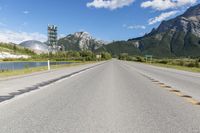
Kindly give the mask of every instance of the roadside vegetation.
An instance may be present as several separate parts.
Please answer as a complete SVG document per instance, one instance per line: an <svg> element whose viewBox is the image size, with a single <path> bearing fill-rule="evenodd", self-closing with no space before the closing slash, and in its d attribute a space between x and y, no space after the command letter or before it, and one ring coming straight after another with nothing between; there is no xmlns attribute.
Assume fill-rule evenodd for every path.
<svg viewBox="0 0 200 133"><path fill-rule="evenodd" d="M77 52L71 51L69 52L62 52L54 54L50 54L34 55L32 58L28 59L5 59L2 61L7 62L19 62L23 61L25 62L30 61L35 62L46 61L49 59L54 62L62 62L60 61L72 62L71 64L57 65L51 65L51 69L55 69L67 67L80 65L97 62L97 61L101 61L108 60L112 58L110 54L104 52L99 54L101 57L102 58L97 58L96 54L93 53L89 51ZM19 70L0 70L0 78L5 77L21 75L28 74L36 72L44 71L48 69L47 66L31 68L32 67L25 66L25 69Z"/></svg>
<svg viewBox="0 0 200 133"><path fill-rule="evenodd" d="M153 58L151 61L150 59L146 60L146 58L141 56L129 56L128 54L124 53L125 54L120 54L118 58L121 60L133 61L138 62L150 64L157 66L159 66L164 67L177 69L182 70L194 72L200 72L200 57L198 58Z"/></svg>
<svg viewBox="0 0 200 133"><path fill-rule="evenodd" d="M28 59L4 59L1 61L6 62L28 62L26 61L36 62L47 61L49 58L51 62L62 62L60 61L72 62L72 64L58 65L51 66L51 69L54 69L66 67L80 65L80 64L95 63L93 62L108 60L112 58L110 54L105 52L99 53L98 56L90 51L74 52L76 51L71 51L67 52L61 52L54 54L50 53L48 56L48 54L34 55L30 58ZM47 70L47 66L42 67L38 67L34 68L28 67L25 66L25 69L19 70L0 70L0 77L6 77L11 76L22 75L31 73L36 72L43 71Z"/></svg>
<svg viewBox="0 0 200 133"><path fill-rule="evenodd" d="M111 59L113 57L107 52L102 52L96 53L89 51L67 51L54 53L42 54L39 55L28 49L21 47L17 45L13 44L0 43L0 52L6 52L17 55L27 55L31 57L26 59L25 58L21 58L17 59L11 58L0 59L0 62L47 62L47 60L50 60L52 62L72 62L72 64L59 65L51 66L52 69L56 69L56 68L72 66L82 64L92 63L98 61L102 61ZM25 65L25 69L21 70L1 70L0 68L0 77L12 76L17 75L21 75L35 72L47 70L47 66L34 68L26 67Z"/></svg>
<svg viewBox="0 0 200 133"><path fill-rule="evenodd" d="M90 51L68 51L64 52L60 52L53 54L53 53L37 55L33 56L32 59L37 61L38 60L45 60L49 59L53 61L95 61L108 60L112 58L112 57L109 53L105 52L102 52L98 54L96 54Z"/></svg>
<svg viewBox="0 0 200 133"><path fill-rule="evenodd" d="M41 54L39 55L35 54L31 55L31 57L27 59L23 58L15 59L10 58L2 59L1 61L13 62L18 61L31 61L35 62L42 61L47 61L49 58L52 61L68 61L72 62L83 61L99 61L108 60L112 58L112 57L109 53L105 52L103 52L96 54L90 51L79 51L81 52L73 51L67 51L65 52L52 53L46 54Z"/></svg>
<svg viewBox="0 0 200 133"><path fill-rule="evenodd" d="M18 55L19 54L29 55L31 57L27 59L22 58L16 59L8 58L4 59L0 59L0 61L45 61L49 59L53 61L95 61L108 60L112 58L111 56L112 55L107 52L102 52L96 53L89 51L68 51L53 53L50 52L49 54L41 54L39 55L30 50L19 46L15 44L0 43L0 52L7 52L9 53Z"/></svg>

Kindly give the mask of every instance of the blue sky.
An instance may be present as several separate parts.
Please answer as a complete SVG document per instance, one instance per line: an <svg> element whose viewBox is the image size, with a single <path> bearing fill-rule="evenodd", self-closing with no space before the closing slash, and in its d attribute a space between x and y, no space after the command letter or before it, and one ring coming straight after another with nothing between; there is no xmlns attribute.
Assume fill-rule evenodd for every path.
<svg viewBox="0 0 200 133"><path fill-rule="evenodd" d="M127 39L141 36L146 33L150 32L153 28L158 26L162 20L166 20L176 16L182 13L190 6L200 2L197 0L0 0L0 41L5 42L12 42L19 43L26 40L35 39L42 41L46 41L47 27L48 24L56 24L59 28L59 36L62 36L79 31L87 31L96 38L108 41L117 40L125 40Z"/></svg>

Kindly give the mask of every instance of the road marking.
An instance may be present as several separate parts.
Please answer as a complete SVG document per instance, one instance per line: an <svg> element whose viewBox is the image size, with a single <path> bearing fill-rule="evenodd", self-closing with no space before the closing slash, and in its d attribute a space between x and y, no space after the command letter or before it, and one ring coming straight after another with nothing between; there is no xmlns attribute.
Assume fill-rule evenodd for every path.
<svg viewBox="0 0 200 133"><path fill-rule="evenodd" d="M160 82L157 84L161 85L165 85L166 84Z"/></svg>
<svg viewBox="0 0 200 133"><path fill-rule="evenodd" d="M173 92L174 94L180 97L187 98L193 98L191 96L183 94L182 92Z"/></svg>
<svg viewBox="0 0 200 133"><path fill-rule="evenodd" d="M187 95L183 95L180 97L188 98L192 98L192 96Z"/></svg>
<svg viewBox="0 0 200 133"><path fill-rule="evenodd" d="M181 93L179 90L173 89L169 91L172 92L177 92Z"/></svg>
<svg viewBox="0 0 200 133"><path fill-rule="evenodd" d="M194 105L200 105L200 102L192 98L186 98L186 101Z"/></svg>
<svg viewBox="0 0 200 133"><path fill-rule="evenodd" d="M173 92L174 94L180 97L183 97L185 95L180 92Z"/></svg>
<svg viewBox="0 0 200 133"><path fill-rule="evenodd" d="M152 82L160 82L157 80L152 80Z"/></svg>
<svg viewBox="0 0 200 133"><path fill-rule="evenodd" d="M176 95L180 97L181 97L185 98L187 102L191 103L193 105L200 105L200 102L194 99L190 96L189 95L185 95L181 92L177 90L171 90L171 92L172 92Z"/></svg>
<svg viewBox="0 0 200 133"><path fill-rule="evenodd" d="M167 89L172 88L171 86L165 85L160 85L160 87Z"/></svg>
<svg viewBox="0 0 200 133"><path fill-rule="evenodd" d="M142 74L142 75L150 80L154 83L159 85L159 86L168 90L170 90L168 91L180 97L185 98L187 102L191 103L193 105L200 105L200 102L192 98L192 96L187 95L183 94L180 90L174 89L171 88L173 87L166 85L166 84L159 81L148 76L144 74Z"/></svg>

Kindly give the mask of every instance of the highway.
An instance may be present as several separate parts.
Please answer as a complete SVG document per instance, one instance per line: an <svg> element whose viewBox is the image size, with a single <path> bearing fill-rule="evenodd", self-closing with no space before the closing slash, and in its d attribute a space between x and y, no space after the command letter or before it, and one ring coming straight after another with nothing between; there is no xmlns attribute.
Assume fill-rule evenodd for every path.
<svg viewBox="0 0 200 133"><path fill-rule="evenodd" d="M180 90L179 94L184 93L185 95L189 95L197 100L200 95L200 79L199 74L192 73L162 68L155 67L138 63L129 62L114 60L112 60L82 72L63 79L34 91L23 94L4 102L0 103L0 133L200 133L200 105L196 105L189 100L190 98L181 96L171 90L175 89ZM185 87L187 84L191 88Z"/></svg>

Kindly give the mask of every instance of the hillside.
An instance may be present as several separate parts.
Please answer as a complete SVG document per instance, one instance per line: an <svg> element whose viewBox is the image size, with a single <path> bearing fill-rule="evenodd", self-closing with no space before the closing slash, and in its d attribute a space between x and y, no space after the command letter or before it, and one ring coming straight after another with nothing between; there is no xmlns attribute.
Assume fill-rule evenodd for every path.
<svg viewBox="0 0 200 133"><path fill-rule="evenodd" d="M0 59L7 58L27 58L31 56L31 55L35 55L35 53L25 48L19 46L15 44L0 43Z"/></svg>
<svg viewBox="0 0 200 133"><path fill-rule="evenodd" d="M118 42L113 42L107 45L105 45L94 51L97 52L108 52L112 54L114 56L116 56L122 53L128 53L130 55L141 55L141 53L139 49L131 42L123 41L116 41Z"/></svg>

